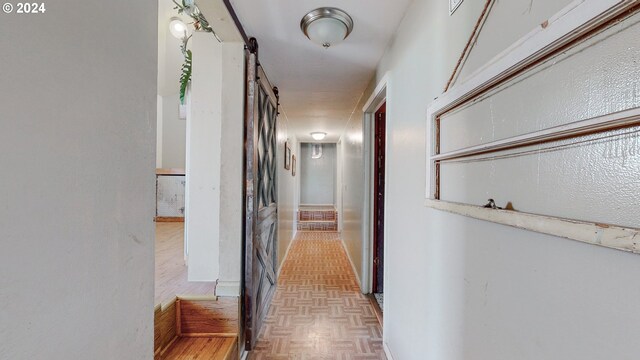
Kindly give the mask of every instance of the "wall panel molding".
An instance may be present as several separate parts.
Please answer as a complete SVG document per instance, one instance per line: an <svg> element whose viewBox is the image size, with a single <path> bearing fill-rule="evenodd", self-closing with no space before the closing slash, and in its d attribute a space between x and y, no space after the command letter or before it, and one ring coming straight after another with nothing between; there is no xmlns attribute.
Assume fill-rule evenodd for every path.
<svg viewBox="0 0 640 360"><path fill-rule="evenodd" d="M442 139L441 122L446 121L445 115L475 101L512 80L527 73L549 59L585 41L637 13L640 8L638 1L628 0L576 0L498 55L477 71L465 82L457 84L431 103L427 110L427 152L427 177L425 206L439 210L554 236L633 253L640 253L640 229L516 211L490 209L473 205L441 200L440 184L442 180L440 166L450 160L472 160L473 156L579 137L584 135L601 133L611 130L640 125L640 108L636 107L599 116L574 121L480 144L441 152Z"/></svg>
<svg viewBox="0 0 640 360"><path fill-rule="evenodd" d="M435 209L482 220L536 232L609 248L639 254L640 250L640 229L628 228L607 224L595 223L527 213L510 210L491 209L478 206L431 199L425 199L425 206Z"/></svg>

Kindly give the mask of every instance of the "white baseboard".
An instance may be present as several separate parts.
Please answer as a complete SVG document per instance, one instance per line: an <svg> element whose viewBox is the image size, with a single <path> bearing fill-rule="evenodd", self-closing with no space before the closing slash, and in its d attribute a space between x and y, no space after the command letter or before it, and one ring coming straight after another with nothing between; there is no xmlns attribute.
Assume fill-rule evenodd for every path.
<svg viewBox="0 0 640 360"><path fill-rule="evenodd" d="M355 266L344 241L343 237L341 235L341 242L350 263L355 276L359 287L362 293L363 286L362 288L362 283Z"/></svg>
<svg viewBox="0 0 640 360"><path fill-rule="evenodd" d="M386 356L388 360L394 360L394 358L391 353L391 352L386 343L387 342L383 342L383 348Z"/></svg>
<svg viewBox="0 0 640 360"><path fill-rule="evenodd" d="M286 250L283 258L278 268L277 276L279 277L283 266L286 259L289 253L293 243L297 235L297 231L298 230L294 231L292 237Z"/></svg>

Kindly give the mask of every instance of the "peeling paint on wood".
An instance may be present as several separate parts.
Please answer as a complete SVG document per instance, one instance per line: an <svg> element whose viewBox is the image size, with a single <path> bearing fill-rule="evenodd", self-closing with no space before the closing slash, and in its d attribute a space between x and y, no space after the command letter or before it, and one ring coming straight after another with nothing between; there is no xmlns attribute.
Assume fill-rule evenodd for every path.
<svg viewBox="0 0 640 360"><path fill-rule="evenodd" d="M638 254L640 250L640 229L625 227L621 227L609 224L595 223L513 211L489 209L477 206L450 202L430 199L425 200L425 206L435 209L469 217L514 227L521 229L569 239L591 244Z"/></svg>

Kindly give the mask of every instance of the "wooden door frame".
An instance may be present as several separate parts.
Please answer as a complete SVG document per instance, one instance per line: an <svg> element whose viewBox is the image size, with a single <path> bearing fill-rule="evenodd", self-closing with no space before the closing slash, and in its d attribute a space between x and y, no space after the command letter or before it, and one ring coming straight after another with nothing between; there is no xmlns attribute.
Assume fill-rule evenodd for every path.
<svg viewBox="0 0 640 360"><path fill-rule="evenodd" d="M374 188L374 169L373 165L374 157L374 141L375 131L374 126L375 114L382 104L386 102L387 110L386 121L389 125L390 119L388 112L390 105L387 101L387 90L389 87L389 73L386 73L378 83L363 108L364 117L363 122L364 172L365 174L363 187L365 192L363 226L362 232L363 236L362 243L362 277L360 280L361 293L368 294L372 292L374 263L373 262L373 248L374 244L373 237L373 227L375 224L375 217L373 204ZM388 141L385 141L386 145L385 153L388 154ZM385 194L387 191L387 184L385 181ZM385 226L385 240L387 231Z"/></svg>
<svg viewBox="0 0 640 360"><path fill-rule="evenodd" d="M374 143L372 147L373 153L373 186L372 190L373 210L372 228L373 232L373 243L372 250L373 254L372 289L372 293L385 292L378 290L381 286L384 290L384 252L385 228L384 224L385 218L386 178L386 101L374 112L373 131ZM384 162L381 167L377 164L380 150L382 153ZM379 130L382 134L382 149L378 145L378 140ZM379 192L382 188L382 203L379 202ZM382 216L382 229L380 229L379 221ZM382 267L382 276L379 276L380 271L377 266ZM382 186L380 183L380 175L382 175ZM382 118L378 114L385 114ZM385 124L380 124L381 120ZM378 265L375 261L378 260Z"/></svg>

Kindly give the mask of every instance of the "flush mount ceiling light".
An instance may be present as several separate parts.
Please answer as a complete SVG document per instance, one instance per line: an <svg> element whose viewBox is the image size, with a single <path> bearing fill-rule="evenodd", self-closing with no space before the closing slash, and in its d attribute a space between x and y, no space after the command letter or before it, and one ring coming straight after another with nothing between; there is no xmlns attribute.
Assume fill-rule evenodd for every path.
<svg viewBox="0 0 640 360"><path fill-rule="evenodd" d="M331 7L323 7L311 11L302 18L300 25L302 32L312 41L327 48L340 42L347 38L353 29L353 20L346 12L340 9Z"/></svg>
<svg viewBox="0 0 640 360"><path fill-rule="evenodd" d="M169 24L171 34L176 38L179 39L184 39L187 35L187 27L186 25L180 18L176 17L172 17L170 20L170 26Z"/></svg>
<svg viewBox="0 0 640 360"><path fill-rule="evenodd" d="M314 140L320 141L324 139L327 134L323 132L312 132L310 134Z"/></svg>

